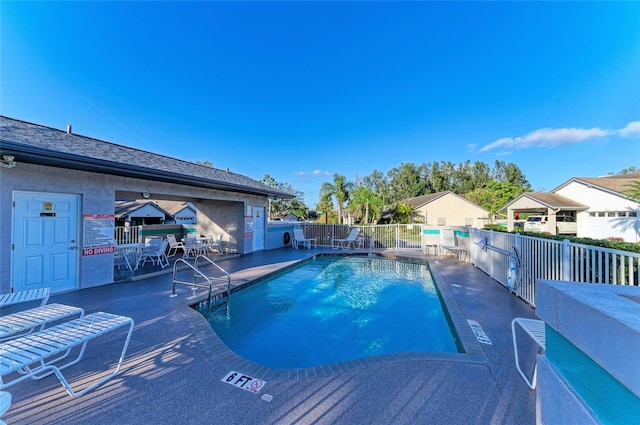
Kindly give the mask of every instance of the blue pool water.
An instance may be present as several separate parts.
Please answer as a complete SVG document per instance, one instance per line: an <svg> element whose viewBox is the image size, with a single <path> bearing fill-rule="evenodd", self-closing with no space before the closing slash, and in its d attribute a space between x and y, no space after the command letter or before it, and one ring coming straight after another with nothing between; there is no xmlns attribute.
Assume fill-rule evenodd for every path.
<svg viewBox="0 0 640 425"><path fill-rule="evenodd" d="M310 367L376 355L401 352L458 352L453 334L449 326L427 264L397 261L379 258L345 257L321 257L231 295L230 317L222 313L210 315L211 326L230 349L247 359L264 366L284 369Z"/></svg>

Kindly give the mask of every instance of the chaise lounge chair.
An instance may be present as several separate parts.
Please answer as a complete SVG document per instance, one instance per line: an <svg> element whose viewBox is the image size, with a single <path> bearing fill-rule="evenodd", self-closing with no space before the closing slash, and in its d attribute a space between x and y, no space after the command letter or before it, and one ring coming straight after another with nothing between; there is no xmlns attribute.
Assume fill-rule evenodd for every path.
<svg viewBox="0 0 640 425"><path fill-rule="evenodd" d="M294 233L294 238L292 242L292 246L294 249L298 249L300 242L305 246L310 249L312 244L316 244L317 247L316 238L309 238L305 237L303 229L300 227L294 227L293 231Z"/></svg>
<svg viewBox="0 0 640 425"><path fill-rule="evenodd" d="M59 304L54 304L46 305L50 294L50 287L40 289L21 291L0 295L0 309L10 306L25 303L32 304L40 302L38 307L12 312L14 313L0 315L0 341L7 340L39 330L44 329L47 325L75 316L81 317L85 314L83 309L76 307Z"/></svg>
<svg viewBox="0 0 640 425"><path fill-rule="evenodd" d="M335 249L342 248L343 250L347 250L351 244L354 249L355 247L356 240L359 234L360 230L359 228L352 228L347 238L342 239L340 238L334 238L332 241L332 248Z"/></svg>
<svg viewBox="0 0 640 425"><path fill-rule="evenodd" d="M0 343L0 391L28 378L37 380L50 375L55 374L68 393L73 397L80 396L102 384L113 377L120 371L133 330L134 321L130 318L102 312L98 312L37 332ZM108 333L127 326L129 327L122 351L114 371L106 376L101 376L98 380L81 390L74 390L62 373L63 370L77 363L81 360L87 346L88 342ZM79 349L79 354L73 359L65 363L58 363L67 358L74 349ZM85 381L86 377L82 376L79 380Z"/></svg>
<svg viewBox="0 0 640 425"><path fill-rule="evenodd" d="M465 261L467 253L465 249L459 246L458 246L455 234L453 229L440 229L440 236L441 237L440 244L440 255L442 258L443 251L446 250L450 252L455 255L458 260Z"/></svg>

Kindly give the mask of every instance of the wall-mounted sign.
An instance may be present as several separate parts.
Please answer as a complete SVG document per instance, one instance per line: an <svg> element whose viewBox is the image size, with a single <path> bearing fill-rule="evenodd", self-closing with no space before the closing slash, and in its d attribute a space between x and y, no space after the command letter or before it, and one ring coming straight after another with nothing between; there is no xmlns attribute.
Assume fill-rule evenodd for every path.
<svg viewBox="0 0 640 425"><path fill-rule="evenodd" d="M113 253L115 249L114 243L115 217L113 214L84 214L83 219L84 224L83 227L84 231L83 240L83 256L87 256Z"/></svg>

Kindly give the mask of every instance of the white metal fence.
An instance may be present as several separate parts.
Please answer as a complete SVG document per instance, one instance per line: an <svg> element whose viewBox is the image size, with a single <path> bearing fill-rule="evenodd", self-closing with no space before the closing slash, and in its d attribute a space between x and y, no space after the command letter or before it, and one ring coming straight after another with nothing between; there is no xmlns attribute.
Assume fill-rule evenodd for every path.
<svg viewBox="0 0 640 425"><path fill-rule="evenodd" d="M640 262L640 254L587 245L572 243L567 240L559 241L507 233L473 229L470 235L471 242L471 262L494 279L509 288L531 305L535 305L535 287L537 279L561 280L585 283L627 285L639 286L638 266Z"/></svg>

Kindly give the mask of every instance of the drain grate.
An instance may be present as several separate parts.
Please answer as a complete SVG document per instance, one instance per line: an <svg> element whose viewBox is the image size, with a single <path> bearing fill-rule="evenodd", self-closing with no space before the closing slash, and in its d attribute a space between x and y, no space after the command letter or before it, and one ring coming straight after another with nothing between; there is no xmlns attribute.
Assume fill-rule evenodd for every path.
<svg viewBox="0 0 640 425"><path fill-rule="evenodd" d="M476 337L479 342L485 344L492 345L491 341L481 326L477 321L466 319L469 324Z"/></svg>

